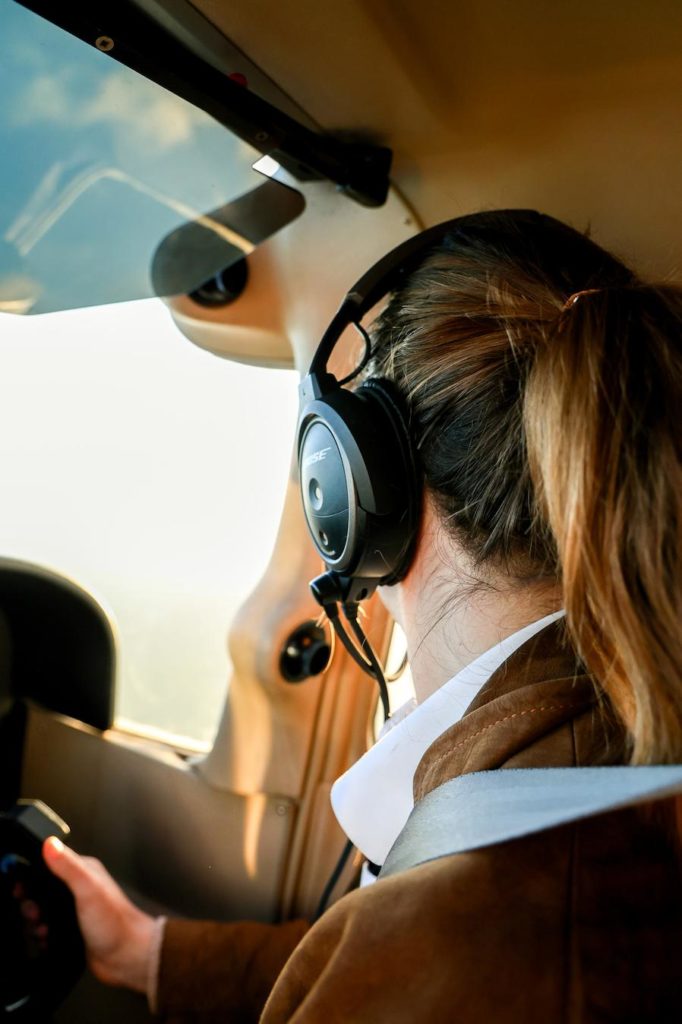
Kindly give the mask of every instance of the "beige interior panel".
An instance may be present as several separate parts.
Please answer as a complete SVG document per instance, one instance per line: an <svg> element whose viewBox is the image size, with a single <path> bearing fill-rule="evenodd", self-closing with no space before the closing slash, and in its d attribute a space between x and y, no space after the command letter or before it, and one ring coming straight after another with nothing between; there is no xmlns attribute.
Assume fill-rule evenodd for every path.
<svg viewBox="0 0 682 1024"><path fill-rule="evenodd" d="M317 341L349 288L376 259L420 228L420 223L397 190L392 189L385 205L378 209L367 209L338 194L334 186L325 182L300 183L286 175L279 175L284 182L300 190L306 198L306 209L301 216L258 248L248 257L249 281L241 297L226 307L210 308L199 305L188 296L179 296L166 300L177 326L192 342L221 356L262 366L307 368Z"/></svg>
<svg viewBox="0 0 682 1024"><path fill-rule="evenodd" d="M438 0L346 0L342 3L296 0L283 4L268 0L239 4L218 0L195 0L195 5L326 129L362 130L394 148L394 180L426 224L484 207L531 206L565 219L580 229L590 226L596 239L632 260L646 275L682 276L681 210L678 179L682 158L682 5L676 0L625 0L619 3L563 0L548 4L543 0L492 0L467 4Z"/></svg>
<svg viewBox="0 0 682 1024"><path fill-rule="evenodd" d="M295 806L292 800L266 795L239 796L213 787L190 764L174 753L114 732L103 734L75 722L32 707L27 730L22 796L43 799L67 821L71 828L73 845L80 851L98 856L128 888L144 894L149 904L192 917L273 919L278 911L287 847L291 836Z"/></svg>

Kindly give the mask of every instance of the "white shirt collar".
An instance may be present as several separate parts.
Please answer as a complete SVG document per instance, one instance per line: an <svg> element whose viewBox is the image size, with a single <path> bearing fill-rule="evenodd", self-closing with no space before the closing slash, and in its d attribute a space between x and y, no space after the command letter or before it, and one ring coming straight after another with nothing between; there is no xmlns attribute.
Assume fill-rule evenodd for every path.
<svg viewBox="0 0 682 1024"><path fill-rule="evenodd" d="M342 828L358 849L373 863L382 864L413 808L413 779L415 771L428 747L446 730L460 719L485 683L512 653L538 632L565 614L561 611L549 615L519 630L491 648L458 673L390 729L383 732L379 740L343 775L334 783L331 792L332 807Z"/></svg>

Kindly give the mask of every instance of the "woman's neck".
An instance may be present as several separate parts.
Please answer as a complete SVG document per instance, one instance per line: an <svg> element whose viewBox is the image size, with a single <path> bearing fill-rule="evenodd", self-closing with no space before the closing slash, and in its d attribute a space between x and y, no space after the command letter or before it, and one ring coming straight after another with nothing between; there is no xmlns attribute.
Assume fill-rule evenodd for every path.
<svg viewBox="0 0 682 1024"><path fill-rule="evenodd" d="M561 607L561 591L558 584L543 582L522 583L502 575L491 576L481 579L463 548L443 530L435 510L427 503L413 563L405 580L394 587L382 589L381 596L389 610L405 631L411 672L417 698L420 703L481 654L521 628Z"/></svg>

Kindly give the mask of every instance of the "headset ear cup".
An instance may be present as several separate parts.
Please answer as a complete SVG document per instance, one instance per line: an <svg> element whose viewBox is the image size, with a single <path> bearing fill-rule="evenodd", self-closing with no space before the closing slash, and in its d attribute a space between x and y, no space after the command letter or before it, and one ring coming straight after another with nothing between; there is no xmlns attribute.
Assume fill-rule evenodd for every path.
<svg viewBox="0 0 682 1024"><path fill-rule="evenodd" d="M391 585L403 578L409 567L414 547L420 510L421 478L411 444L404 402L390 381L371 379L353 391L336 387L303 407L299 424L298 451L301 494L307 523L312 539L328 569L346 577L367 581L369 591L376 585Z"/></svg>
<svg viewBox="0 0 682 1024"><path fill-rule="evenodd" d="M413 556L421 507L422 478L409 427L409 412L405 401L398 389L390 380L382 378L370 378L354 391L357 396L375 404L376 408L370 415L373 420L381 419L388 422L390 431L395 439L401 464L402 516L401 528L404 538L403 550L390 575L383 581L383 585L391 585L401 580L407 572Z"/></svg>

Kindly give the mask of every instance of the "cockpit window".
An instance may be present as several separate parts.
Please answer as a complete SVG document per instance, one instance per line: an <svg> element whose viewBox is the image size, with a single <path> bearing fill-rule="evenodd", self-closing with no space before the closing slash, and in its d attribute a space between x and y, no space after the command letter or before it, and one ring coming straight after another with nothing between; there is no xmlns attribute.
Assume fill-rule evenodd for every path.
<svg viewBox="0 0 682 1024"><path fill-rule="evenodd" d="M202 111L13 2L0 0L0 95L0 132L3 156L0 166L0 310L17 313L38 313L192 291L209 279L195 280L196 260L176 260L183 241L177 230L193 225L187 243L196 247L197 224L210 238L216 273L249 249L250 239L230 230L230 217L220 215L229 203L266 181L251 166L260 155ZM277 228L300 211L300 203L295 210L276 213ZM285 206L298 194L279 185ZM169 252L175 261L168 275Z"/></svg>
<svg viewBox="0 0 682 1024"><path fill-rule="evenodd" d="M179 332L157 295L187 293L212 280L205 268L224 269L302 210L299 194L251 169L259 154L202 111L13 2L0 0L0 139L0 555L36 562L72 577L110 608L119 636L117 723L187 738L188 745L208 746L217 727L229 672L226 639L231 617L265 570L273 546L288 477L297 403L295 373L236 365L192 346ZM240 197L257 188L277 209L251 200L233 225L230 215ZM247 211L255 210L259 221L251 234Z"/></svg>
<svg viewBox="0 0 682 1024"><path fill-rule="evenodd" d="M227 634L232 616L263 575L273 547L287 485L297 409L297 375L292 371L255 368L223 360L192 345L180 334L160 300L148 300L26 318L0 314L0 555L36 562L63 573L92 591L112 613L120 640L116 708L118 723L186 737L199 747L209 745L218 725L229 673Z"/></svg>

